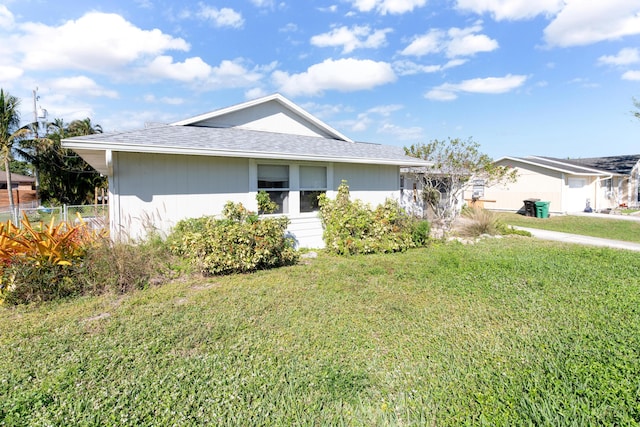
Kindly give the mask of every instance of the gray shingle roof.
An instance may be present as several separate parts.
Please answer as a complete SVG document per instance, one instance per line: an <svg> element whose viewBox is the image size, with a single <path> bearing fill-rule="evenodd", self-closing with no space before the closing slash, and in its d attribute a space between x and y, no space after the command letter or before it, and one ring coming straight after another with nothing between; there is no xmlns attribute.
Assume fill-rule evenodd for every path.
<svg viewBox="0 0 640 427"><path fill-rule="evenodd" d="M32 177L23 175L15 173L11 173L11 177L12 183L34 183L36 178ZM0 171L0 182L6 182L7 179L7 175L5 171Z"/></svg>
<svg viewBox="0 0 640 427"><path fill-rule="evenodd" d="M341 162L354 162L405 165L424 165L425 161L405 155L403 147L366 143L349 142L335 139L249 130L237 128L220 128L164 125L145 129L116 133L97 134L65 139L62 144L76 149L79 144L88 149L111 149L115 151L164 152L170 151L179 153L212 155L244 157L323 160Z"/></svg>
<svg viewBox="0 0 640 427"><path fill-rule="evenodd" d="M582 174L597 175L599 171L593 171L594 168L590 168L585 165L584 167L577 165L571 164L567 162L563 159L557 159L546 157L539 157L529 157L519 158L525 161L553 169L560 169L570 173L578 174Z"/></svg>
<svg viewBox="0 0 640 427"><path fill-rule="evenodd" d="M625 155L601 157L570 159L557 159L546 157L545 158L572 164L575 165L593 168L617 174L630 175L634 167L640 160L640 155L636 154L637 155Z"/></svg>

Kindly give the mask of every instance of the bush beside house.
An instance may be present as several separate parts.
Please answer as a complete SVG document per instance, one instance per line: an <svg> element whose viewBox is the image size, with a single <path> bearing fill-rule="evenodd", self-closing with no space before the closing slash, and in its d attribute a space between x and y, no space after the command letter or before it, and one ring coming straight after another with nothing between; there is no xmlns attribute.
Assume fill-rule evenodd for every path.
<svg viewBox="0 0 640 427"><path fill-rule="evenodd" d="M373 209L359 200L350 200L348 186L344 181L339 187L336 199L332 200L325 195L320 195L320 214L324 229L324 238L327 250L334 253L345 255L398 252L412 247L421 246L426 243L429 232L428 221L418 221L408 215L400 206L397 201L389 199L384 203Z"/></svg>
<svg viewBox="0 0 640 427"><path fill-rule="evenodd" d="M224 218L205 217L180 221L167 241L172 252L178 255L187 257L193 265L206 275L215 275L248 272L294 264L298 259L293 240L284 234L289 220L285 217L259 219L256 214L247 210L242 204L228 202L223 211Z"/></svg>

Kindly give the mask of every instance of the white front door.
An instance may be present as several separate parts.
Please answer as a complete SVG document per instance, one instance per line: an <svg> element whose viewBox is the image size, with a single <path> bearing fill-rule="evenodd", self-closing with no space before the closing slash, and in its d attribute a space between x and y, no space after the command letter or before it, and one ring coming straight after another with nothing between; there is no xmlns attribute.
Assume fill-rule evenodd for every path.
<svg viewBox="0 0 640 427"><path fill-rule="evenodd" d="M589 199L587 180L584 178L568 178L568 187L565 199L565 210L568 212L579 212L583 211L587 205L587 199Z"/></svg>

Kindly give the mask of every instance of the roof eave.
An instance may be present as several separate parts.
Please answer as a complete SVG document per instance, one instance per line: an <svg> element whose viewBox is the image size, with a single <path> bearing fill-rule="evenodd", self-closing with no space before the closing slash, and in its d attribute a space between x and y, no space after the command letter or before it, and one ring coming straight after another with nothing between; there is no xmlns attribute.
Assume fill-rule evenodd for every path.
<svg viewBox="0 0 640 427"><path fill-rule="evenodd" d="M309 155L288 153L230 150L216 150L199 148L167 147L112 143L104 143L98 144L94 142L78 140L63 140L63 148L82 150L105 151L105 156L111 152L133 152L155 154L192 155L218 157L225 157L246 158L301 161L335 162L340 163L373 164L403 166L428 166L432 163L417 159L396 159L369 157L352 157Z"/></svg>
<svg viewBox="0 0 640 427"><path fill-rule="evenodd" d="M523 163L535 166L568 174L578 176L610 176L614 174L602 171L598 171L588 168L579 167L588 171L590 172L577 172L568 170L558 166L558 167L551 166L547 164L544 164L533 161L529 158L521 158L515 157L505 156L493 161L496 163L505 160L509 160ZM567 165L573 167L578 167L574 165ZM555 163L560 163L558 162L552 162Z"/></svg>

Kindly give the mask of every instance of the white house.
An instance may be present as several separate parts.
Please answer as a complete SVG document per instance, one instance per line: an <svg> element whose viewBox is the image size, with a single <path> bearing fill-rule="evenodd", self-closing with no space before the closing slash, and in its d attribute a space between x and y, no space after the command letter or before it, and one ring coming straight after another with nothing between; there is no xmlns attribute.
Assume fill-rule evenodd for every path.
<svg viewBox="0 0 640 427"><path fill-rule="evenodd" d="M550 202L549 210L556 213L581 212L588 208L594 211L603 211L625 205L631 207L638 206L639 196L640 170L639 165L640 155L626 155L594 158L564 159L537 156L523 157L504 157L496 160L496 164L516 169L518 176L517 182L484 189L484 198L494 201L489 205L484 206L492 209L517 211L523 207L523 200L532 198Z"/></svg>
<svg viewBox="0 0 640 427"><path fill-rule="evenodd" d="M425 161L407 156L401 147L355 142L280 95L275 94L170 124L124 132L100 134L64 139L62 143L65 148L73 149L97 170L109 178L109 211L112 236L143 237L150 227L166 234L180 219L220 214L226 201L240 202L250 210L257 210L256 194L264 189L279 206L279 212L291 218L289 230L301 247L322 247L322 228L318 217L316 197L322 191L332 198L343 180L348 182L352 197L375 205L389 198L400 199L400 166L425 166Z"/></svg>

